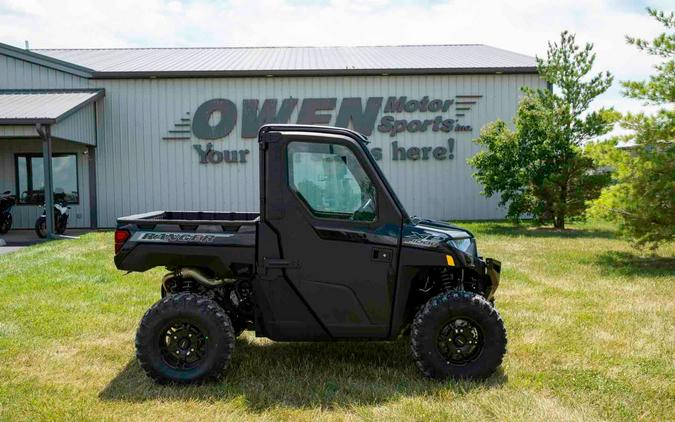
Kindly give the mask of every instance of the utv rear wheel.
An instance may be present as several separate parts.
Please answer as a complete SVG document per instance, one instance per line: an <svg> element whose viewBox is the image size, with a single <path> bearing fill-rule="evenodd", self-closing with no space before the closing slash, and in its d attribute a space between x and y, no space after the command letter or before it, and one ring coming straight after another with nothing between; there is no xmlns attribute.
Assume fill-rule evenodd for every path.
<svg viewBox="0 0 675 422"><path fill-rule="evenodd" d="M489 377L501 363L506 350L507 339L503 322L497 311L481 296L468 292L446 292L430 299L420 310L413 321L411 333L411 348L414 359L419 369L428 377L439 379L451 378L458 379L483 379Z"/></svg>
<svg viewBox="0 0 675 422"><path fill-rule="evenodd" d="M179 293L174 295L169 295L159 301L148 310L141 321L136 337L137 357L141 366L150 377L160 384L172 382L179 383L194 383L220 379L230 360L234 348L235 338L233 328L229 318L223 309L215 302L202 296L190 293Z"/></svg>

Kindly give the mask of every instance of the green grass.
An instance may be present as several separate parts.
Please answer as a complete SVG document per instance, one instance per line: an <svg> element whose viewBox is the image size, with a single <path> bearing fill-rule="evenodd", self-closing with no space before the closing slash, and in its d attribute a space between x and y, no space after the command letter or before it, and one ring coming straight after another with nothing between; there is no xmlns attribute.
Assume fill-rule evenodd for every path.
<svg viewBox="0 0 675 422"><path fill-rule="evenodd" d="M408 355L407 339L386 343L275 343L246 333L238 340L234 358L221 384L187 387L160 387L149 382L134 359L133 337L137 323L147 308L158 299L161 270L123 276L112 264L112 237L110 233L89 234L77 240L45 243L0 258L0 420L95 420L140 419L171 420L245 419L249 418L307 420L324 419L475 420L583 420L616 419L675 420L675 248L671 246L656 256L641 257L626 242L616 239L612 226L576 225L564 233L492 222L466 224L477 235L482 255L500 258L504 264L497 304L508 328L509 346L503 367L485 383L432 382L421 377Z"/></svg>

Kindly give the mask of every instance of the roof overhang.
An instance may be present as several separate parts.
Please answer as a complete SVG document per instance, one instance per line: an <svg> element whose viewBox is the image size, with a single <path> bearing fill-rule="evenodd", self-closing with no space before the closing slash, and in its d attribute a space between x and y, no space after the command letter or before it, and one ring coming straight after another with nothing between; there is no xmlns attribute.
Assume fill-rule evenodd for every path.
<svg viewBox="0 0 675 422"><path fill-rule="evenodd" d="M324 68L274 68L206 70L162 70L157 69L147 70L98 70L58 59L38 52L26 50L0 43L0 54L90 79L142 79L165 78L200 78L217 77L226 78L259 77L364 76L397 76L420 75L478 75L501 74L537 74L536 66L519 65L496 67L481 65L474 67L413 67L407 68L403 67L381 68L377 66L356 68L350 67Z"/></svg>
<svg viewBox="0 0 675 422"><path fill-rule="evenodd" d="M220 77L238 78L249 77L315 77L338 76L398 76L421 75L479 75L502 74L538 74L537 67L515 67L493 68L481 67L483 68L424 68L402 69L329 69L302 70L288 69L261 70L195 71L149 71L115 72L111 71L101 72L93 72L92 79L131 79L176 78L197 78Z"/></svg>
<svg viewBox="0 0 675 422"><path fill-rule="evenodd" d="M33 125L37 124L50 125L58 123L89 104L105 96L105 89L83 89L47 90L0 90L0 125Z"/></svg>

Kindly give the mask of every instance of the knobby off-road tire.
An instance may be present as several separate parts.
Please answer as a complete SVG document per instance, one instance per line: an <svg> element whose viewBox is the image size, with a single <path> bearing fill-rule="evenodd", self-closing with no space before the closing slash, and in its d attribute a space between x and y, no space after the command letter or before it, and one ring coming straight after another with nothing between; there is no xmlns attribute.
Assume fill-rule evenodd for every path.
<svg viewBox="0 0 675 422"><path fill-rule="evenodd" d="M437 379L451 378L456 379L483 379L488 377L499 367L506 351L507 339L504 324L496 309L484 298L473 293L456 291L442 293L430 299L418 312L412 324L411 337L412 354L417 366L425 376Z"/></svg>
<svg viewBox="0 0 675 422"><path fill-rule="evenodd" d="M159 384L174 383L196 383L220 379L231 358L235 343L235 335L230 319L222 308L215 302L202 296L191 293L179 293L166 296L151 307L145 314L141 321L136 336L137 359L146 374Z"/></svg>

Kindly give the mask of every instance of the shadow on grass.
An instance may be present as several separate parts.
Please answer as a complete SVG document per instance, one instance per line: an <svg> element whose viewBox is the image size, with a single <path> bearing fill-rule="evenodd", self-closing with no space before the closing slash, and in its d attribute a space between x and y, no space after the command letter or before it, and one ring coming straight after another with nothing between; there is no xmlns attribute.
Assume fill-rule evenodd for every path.
<svg viewBox="0 0 675 422"><path fill-rule="evenodd" d="M587 228L581 229L566 229L562 230L549 227L542 227L531 225L512 225L495 223L483 225L475 230L475 234L496 235L502 236L517 237L548 238L596 238L613 239L617 237L612 230Z"/></svg>
<svg viewBox="0 0 675 422"><path fill-rule="evenodd" d="M672 276L675 272L675 257L653 256L642 256L627 252L619 251L607 251L597 256L596 263L607 272L611 274L630 276L649 276L653 277L666 276Z"/></svg>
<svg viewBox="0 0 675 422"><path fill-rule="evenodd" d="M507 382L507 377L501 369L489 379L483 382L434 381L423 378L407 353L407 341L400 340L395 342L293 343L255 344L241 338L237 343L232 361L221 382L194 386L156 386L143 372L135 359L129 361L122 371L99 393L101 400L140 402L151 400L220 400L231 401L253 411L261 411L278 407L301 408L330 408L360 405L375 405L404 397L419 396L431 396L440 391L463 395L477 388L496 388Z"/></svg>

